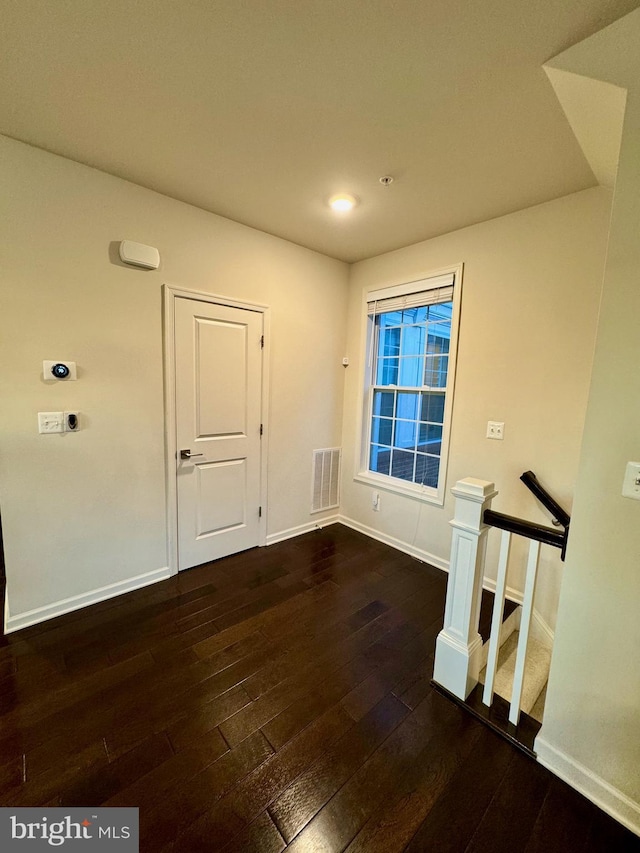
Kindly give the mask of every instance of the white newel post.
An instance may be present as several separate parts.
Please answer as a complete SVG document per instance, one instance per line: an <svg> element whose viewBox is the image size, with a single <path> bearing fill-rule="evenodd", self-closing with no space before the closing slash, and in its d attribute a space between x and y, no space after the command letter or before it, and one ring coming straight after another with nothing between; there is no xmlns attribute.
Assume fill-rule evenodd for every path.
<svg viewBox="0 0 640 853"><path fill-rule="evenodd" d="M457 482L452 491L456 498L454 519L450 522L453 528L449 574L446 599L444 626L437 639L433 680L461 699L466 699L478 682L482 644L478 629L488 527L483 522L484 511L490 508L493 497L497 494L493 482L467 478Z"/></svg>

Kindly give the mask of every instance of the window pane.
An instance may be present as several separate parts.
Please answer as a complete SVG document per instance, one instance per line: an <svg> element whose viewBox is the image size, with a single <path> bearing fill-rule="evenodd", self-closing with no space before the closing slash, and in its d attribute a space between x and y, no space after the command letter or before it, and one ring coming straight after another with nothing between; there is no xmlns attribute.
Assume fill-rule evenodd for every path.
<svg viewBox="0 0 640 853"><path fill-rule="evenodd" d="M424 421L429 420L429 400L432 395L427 392L421 394L420 419Z"/></svg>
<svg viewBox="0 0 640 853"><path fill-rule="evenodd" d="M388 326L400 326L402 323L402 311L395 311L391 312L387 312L376 316L376 323L382 328Z"/></svg>
<svg viewBox="0 0 640 853"><path fill-rule="evenodd" d="M402 348L401 355L406 356L421 356L424 352L424 345L426 330L424 326L407 326L403 328L402 341Z"/></svg>
<svg viewBox="0 0 640 853"><path fill-rule="evenodd" d="M430 487L437 488L439 467L440 461L439 457L428 456L418 453L416 456L416 465L415 482Z"/></svg>
<svg viewBox="0 0 640 853"><path fill-rule="evenodd" d="M445 396L443 392L429 392L421 394L421 410L420 419L424 421L428 421L442 424L444 420L444 410Z"/></svg>
<svg viewBox="0 0 640 853"><path fill-rule="evenodd" d="M428 313L428 306L418 306L403 310L403 322L409 324L422 324L426 321Z"/></svg>
<svg viewBox="0 0 640 853"><path fill-rule="evenodd" d="M374 417L372 421L372 434L371 438L373 443L380 444L391 445L392 441L393 425L393 420L384 418Z"/></svg>
<svg viewBox="0 0 640 853"><path fill-rule="evenodd" d="M437 388L446 387L448 366L448 356L437 356L428 355L425 359L425 378L424 385L431 387Z"/></svg>
<svg viewBox="0 0 640 853"><path fill-rule="evenodd" d="M396 417L411 420L418 420L419 394L410 392L398 392L397 397L397 404Z"/></svg>
<svg viewBox="0 0 640 853"><path fill-rule="evenodd" d="M398 358L378 358L376 385L398 385Z"/></svg>
<svg viewBox="0 0 640 853"><path fill-rule="evenodd" d="M390 471L390 464L391 452L390 448L372 445L370 455L370 470L379 473L388 475Z"/></svg>
<svg viewBox="0 0 640 853"><path fill-rule="evenodd" d="M396 356L400 354L400 328L396 327L394 328L383 328L381 331L381 335L380 356Z"/></svg>
<svg viewBox="0 0 640 853"><path fill-rule="evenodd" d="M400 375L398 385L405 386L421 387L423 383L422 379L424 360L422 357L418 358L410 357L402 357L400 360Z"/></svg>
<svg viewBox="0 0 640 853"><path fill-rule="evenodd" d="M447 320L451 321L453 304L451 301L446 303L439 303L434 305L430 305L428 309L428 318L429 322Z"/></svg>
<svg viewBox="0 0 640 853"><path fill-rule="evenodd" d="M427 353L448 353L450 341L450 325L440 324L430 324L428 330L428 336Z"/></svg>
<svg viewBox="0 0 640 853"><path fill-rule="evenodd" d="M416 443L417 425L415 421L404 421L396 420L394 434L394 447L406 449L415 449Z"/></svg>
<svg viewBox="0 0 640 853"><path fill-rule="evenodd" d="M441 453L442 433L442 427L431 424L426 424L420 423L418 433L418 450L438 455Z"/></svg>
<svg viewBox="0 0 640 853"><path fill-rule="evenodd" d="M391 469L391 476L400 478L404 480L413 481L414 470L415 454L401 450L394 450L393 453Z"/></svg>
<svg viewBox="0 0 640 853"><path fill-rule="evenodd" d="M374 391L373 410L373 414L388 417L392 417L394 413L394 402L395 396L394 392Z"/></svg>

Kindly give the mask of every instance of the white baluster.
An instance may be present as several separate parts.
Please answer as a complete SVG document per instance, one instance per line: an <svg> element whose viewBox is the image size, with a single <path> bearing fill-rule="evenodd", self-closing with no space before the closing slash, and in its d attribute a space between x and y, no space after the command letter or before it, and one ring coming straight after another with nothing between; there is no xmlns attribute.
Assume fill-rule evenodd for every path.
<svg viewBox="0 0 640 853"><path fill-rule="evenodd" d="M485 683L482 702L489 707L493 701L495 676L496 675L501 639L504 607L506 595L507 572L511 541L511 533L507 531L502 531L501 543L497 575L487 662Z"/></svg>
<svg viewBox="0 0 640 853"><path fill-rule="evenodd" d="M491 505L492 499L497 493L492 482L468 478L457 482L452 491L456 498L454 518L451 522L453 529L450 566L447 590L444 626L437 639L434 672L434 680L458 698L465 699L477 684L481 659L482 640L478 632L479 617L488 527L483 523L483 514Z"/></svg>
<svg viewBox="0 0 640 853"><path fill-rule="evenodd" d="M520 632L517 651L513 686L509 717L509 721L515 725L518 724L519 719L528 641L531 622L539 556L540 542L531 539L527 566L520 627Z"/></svg>

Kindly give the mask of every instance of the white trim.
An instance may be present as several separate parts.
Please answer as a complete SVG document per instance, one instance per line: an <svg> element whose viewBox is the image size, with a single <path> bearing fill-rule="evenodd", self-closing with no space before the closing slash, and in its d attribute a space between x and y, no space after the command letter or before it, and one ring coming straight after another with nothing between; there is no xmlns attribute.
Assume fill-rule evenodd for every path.
<svg viewBox="0 0 640 853"><path fill-rule="evenodd" d="M340 523L387 545L427 563L449 574L449 560L438 556L384 533L380 532L344 515L339 515L331 518L328 522L322 520L317 524L308 524L280 533L270 535L267 539L267 544L271 544L309 531L320 525L324 526L328 523ZM538 611L534 609L531 634L534 638L550 648L553 644L554 632ZM506 598L521 606L523 597L520 591L512 587L506 586ZM483 581L483 589L495 594L496 583L494 579L484 576ZM519 628L519 611L515 609L516 623L511 631L504 637L505 641L511 632ZM503 622L503 631L507 621Z"/></svg>
<svg viewBox="0 0 640 853"><path fill-rule="evenodd" d="M534 745L538 762L587 798L620 823L636 834L640 836L640 805L588 768L547 741L541 736L544 732L544 726Z"/></svg>
<svg viewBox="0 0 640 853"><path fill-rule="evenodd" d="M253 310L259 313L263 313L269 310L269 306L265 304L235 300L225 296L208 292L184 288L167 283L163 283L163 290L169 291L176 297L186 298L198 301L203 301L216 304L221 304L230 307L235 307L247 310Z"/></svg>
<svg viewBox="0 0 640 853"><path fill-rule="evenodd" d="M437 278L450 273L456 273L462 269L463 263L459 262L434 270L430 270L417 276L409 281L405 277L394 279L390 279L387 285L383 288L370 287L367 292L375 292L385 293L389 290L406 285L410 289L422 289L417 286L422 283L425 279Z"/></svg>
<svg viewBox="0 0 640 853"><path fill-rule="evenodd" d="M259 545L267 545L267 517L268 513L267 490L269 420L270 310L266 305L245 302L210 293L177 287L164 282L163 287L163 349L165 402L164 409L165 431L165 477L167 532L167 552L170 572L172 576L178 573L178 541L177 486L175 472L175 463L177 451L177 441L175 421L175 298L182 298L262 313L263 324L264 346L262 350L262 363L261 420L263 427L261 450L260 504L262 509L259 525Z"/></svg>
<svg viewBox="0 0 640 853"><path fill-rule="evenodd" d="M542 645L549 649L553 649L554 637L554 632L541 614L540 611L534 608L533 613L530 636Z"/></svg>
<svg viewBox="0 0 640 853"><path fill-rule="evenodd" d="M444 502L444 495L439 497L436 490L429 487L402 481L396 478L392 478L386 475L382 475L375 472L361 470L354 477L354 482L358 482L369 486L373 486L377 489L389 491L397 494L401 494L418 501L439 506L443 506Z"/></svg>
<svg viewBox="0 0 640 853"><path fill-rule="evenodd" d="M4 634L8 633L8 626L10 617L9 596L9 592L8 588L6 584L6 578L5 580L5 588L4 592L5 596L4 611L3 617L4 619L3 623L4 627Z"/></svg>
<svg viewBox="0 0 640 853"><path fill-rule="evenodd" d="M365 356L360 359L359 384L361 398L357 410L353 480L412 497L424 502L442 506L445 499L457 364L464 264L460 262L439 270L429 272L410 282L404 281L390 284L384 288L363 290L361 316L361 353ZM441 446L439 480L438 489L418 485L414 492L408 484L386 475L379 475L386 481L384 486L375 479L375 473L368 470L368 459L371 425L371 387L370 378L372 367L368 362L373 330L368 309L368 303L392 294L428 289L424 287L425 282L447 274L454 275L454 290L451 329L451 351L449 355L449 367L446 389L440 389L446 392L443 430Z"/></svg>
<svg viewBox="0 0 640 853"><path fill-rule="evenodd" d="M506 590L506 598L511 601L521 605L523 601L523 596L521 591L507 585ZM493 579L485 576L483 579L483 588L495 594L496 586L496 581Z"/></svg>
<svg viewBox="0 0 640 853"><path fill-rule="evenodd" d="M7 597L5 605L5 633L10 633L54 618L158 582L168 579L171 575L169 567L163 567L84 593L49 604L42 607L11 616L9 614L9 603Z"/></svg>
<svg viewBox="0 0 640 853"><path fill-rule="evenodd" d="M167 556L171 576L177 574L178 570L177 505L177 484L175 470L177 443L175 416L176 403L175 398L175 301L176 291L165 284L163 290L163 340L164 396L165 469L166 524Z"/></svg>
<svg viewBox="0 0 640 853"><path fill-rule="evenodd" d="M449 569L449 561L416 547L415 545L406 543L394 537L371 528L341 514L337 519L342 524L366 535L373 539L384 543L400 551L438 568L448 573Z"/></svg>
<svg viewBox="0 0 640 853"><path fill-rule="evenodd" d="M325 518L303 524L271 534L266 537L266 545L269 546L285 540L299 536L341 521L341 518L337 515L333 515Z"/></svg>

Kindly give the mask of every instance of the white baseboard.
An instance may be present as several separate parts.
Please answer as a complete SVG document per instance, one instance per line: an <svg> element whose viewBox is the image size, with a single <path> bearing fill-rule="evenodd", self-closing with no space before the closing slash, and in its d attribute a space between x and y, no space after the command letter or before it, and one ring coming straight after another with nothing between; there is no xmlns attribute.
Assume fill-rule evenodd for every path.
<svg viewBox="0 0 640 853"><path fill-rule="evenodd" d="M534 745L538 762L582 794L608 814L636 834L640 836L640 805L576 760L546 741L541 736L544 732L544 726Z"/></svg>
<svg viewBox="0 0 640 853"><path fill-rule="evenodd" d="M6 634L31 626L120 595L169 578L171 574L169 567L164 567L146 573L75 596L55 602L51 604L15 615L10 615L10 605L8 596L5 603L5 630Z"/></svg>
<svg viewBox="0 0 640 853"><path fill-rule="evenodd" d="M350 518L340 515L336 520L345 525L374 539L412 556L422 561L430 564L446 572L449 570L449 561L407 543L362 524Z"/></svg>
<svg viewBox="0 0 640 853"><path fill-rule="evenodd" d="M320 527L324 527L337 522L342 524L361 533L430 564L448 573L449 569L449 560L440 557L361 523L344 515L334 515L315 522L311 522L267 536L266 544L269 545L304 534ZM549 648L553 646L554 632L539 612L534 608L530 635ZM523 598L522 592L512 587L507 586L506 597L521 606ZM496 583L494 579L483 577L483 588L495 594ZM511 631L519 627L519 619L520 611L516 611L516 622L503 637L505 641Z"/></svg>
<svg viewBox="0 0 640 853"><path fill-rule="evenodd" d="M554 632L538 610L534 609L532 615L531 629L530 636L535 639L547 648L552 649L554 641Z"/></svg>
<svg viewBox="0 0 640 853"><path fill-rule="evenodd" d="M267 535L266 540L266 545L269 546L285 540L299 536L330 525L336 523L341 520L337 514L320 519Z"/></svg>
<svg viewBox="0 0 640 853"><path fill-rule="evenodd" d="M512 587L508 586L506 588L506 598L520 605L522 604L523 598L522 592ZM493 579L485 576L483 579L483 588L495 594L496 585L496 581Z"/></svg>

